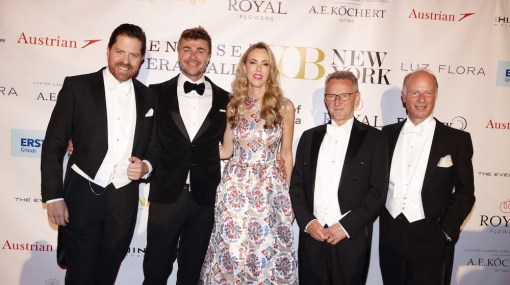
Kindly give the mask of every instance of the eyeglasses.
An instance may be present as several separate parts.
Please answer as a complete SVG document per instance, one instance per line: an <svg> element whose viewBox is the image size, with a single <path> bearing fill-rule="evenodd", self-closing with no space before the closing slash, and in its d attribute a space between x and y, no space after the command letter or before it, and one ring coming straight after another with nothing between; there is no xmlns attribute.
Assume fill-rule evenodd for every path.
<svg viewBox="0 0 510 285"><path fill-rule="evenodd" d="M351 95L356 93L359 91L357 91L350 93L332 94L325 94L325 99L328 101L332 101L336 100L337 95L340 99L340 100L345 101L349 100Z"/></svg>

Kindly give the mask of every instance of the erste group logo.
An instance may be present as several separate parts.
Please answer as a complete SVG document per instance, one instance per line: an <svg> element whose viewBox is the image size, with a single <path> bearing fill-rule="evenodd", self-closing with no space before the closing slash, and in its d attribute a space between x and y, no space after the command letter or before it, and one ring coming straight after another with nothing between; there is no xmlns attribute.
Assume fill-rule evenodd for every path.
<svg viewBox="0 0 510 285"><path fill-rule="evenodd" d="M510 87L510 61L499 61L497 71L496 86L501 86Z"/></svg>
<svg viewBox="0 0 510 285"><path fill-rule="evenodd" d="M45 135L45 131L16 129L11 129L11 156L21 157L25 157L40 158L41 156L42 143L43 143Z"/></svg>

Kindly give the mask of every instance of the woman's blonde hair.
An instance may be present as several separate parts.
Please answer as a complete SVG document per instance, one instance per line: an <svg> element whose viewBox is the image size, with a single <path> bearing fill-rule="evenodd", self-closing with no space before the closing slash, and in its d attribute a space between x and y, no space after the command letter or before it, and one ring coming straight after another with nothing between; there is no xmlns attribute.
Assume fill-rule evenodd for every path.
<svg viewBox="0 0 510 285"><path fill-rule="evenodd" d="M263 49L268 52L269 58L270 73L268 78L266 91L261 101L261 112L260 117L266 121L264 128L272 128L281 123L284 117L280 113L283 103L283 93L279 83L279 73L275 58L269 46L263 42L259 42L252 45L245 51L240 60L236 70L236 77L232 84L232 93L229 95L230 99L230 109L231 111L228 120L232 127L236 126L239 117L245 110L244 102L248 96L248 82L246 73L243 68L251 51L258 49Z"/></svg>

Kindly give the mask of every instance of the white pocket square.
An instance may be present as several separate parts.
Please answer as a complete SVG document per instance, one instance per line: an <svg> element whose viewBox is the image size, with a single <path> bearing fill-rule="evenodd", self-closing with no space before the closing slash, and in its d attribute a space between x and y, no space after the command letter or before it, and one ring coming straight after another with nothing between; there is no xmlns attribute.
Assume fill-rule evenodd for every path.
<svg viewBox="0 0 510 285"><path fill-rule="evenodd" d="M452 160L450 155L443 156L445 157L440 158L439 162L437 166L440 167L447 168L452 166L453 164Z"/></svg>
<svg viewBox="0 0 510 285"><path fill-rule="evenodd" d="M145 117L152 117L153 116L153 112L154 112L152 108L146 113Z"/></svg>
<svg viewBox="0 0 510 285"><path fill-rule="evenodd" d="M226 112L226 110L224 109L219 109L220 112Z"/></svg>

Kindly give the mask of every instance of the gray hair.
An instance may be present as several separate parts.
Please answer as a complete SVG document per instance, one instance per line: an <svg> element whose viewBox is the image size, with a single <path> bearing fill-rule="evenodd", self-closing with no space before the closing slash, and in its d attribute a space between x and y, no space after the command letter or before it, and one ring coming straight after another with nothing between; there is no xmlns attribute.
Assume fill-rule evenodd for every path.
<svg viewBox="0 0 510 285"><path fill-rule="evenodd" d="M331 80L336 79L343 79L350 80L352 83L356 93L357 92L359 91L358 86L358 80L354 74L352 72L348 71L335 71L327 76L325 83L326 88L327 86L327 85Z"/></svg>

